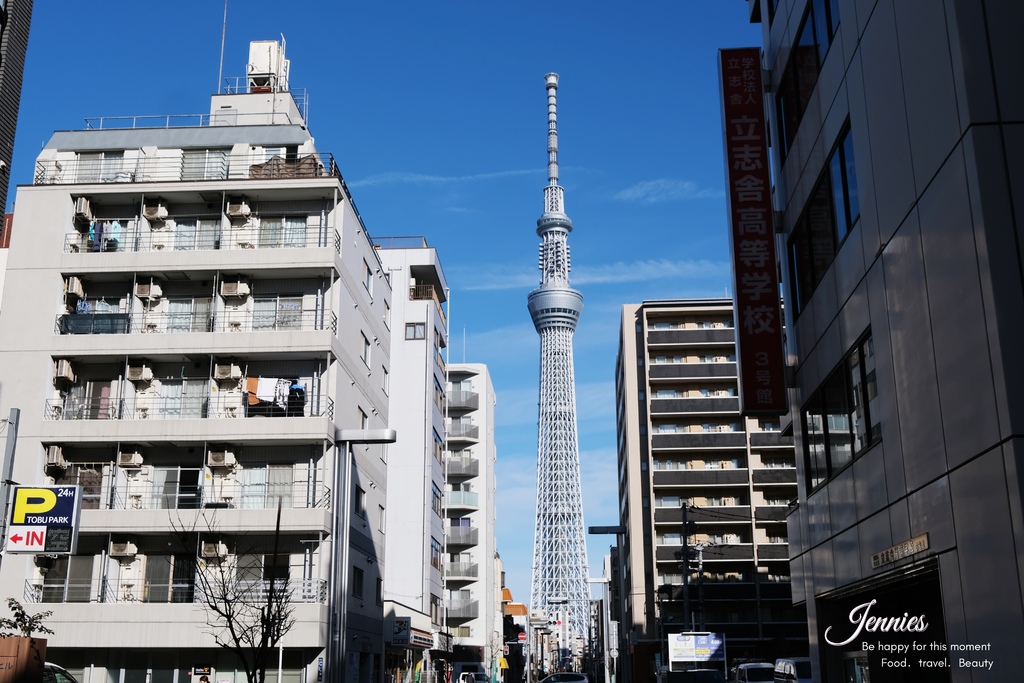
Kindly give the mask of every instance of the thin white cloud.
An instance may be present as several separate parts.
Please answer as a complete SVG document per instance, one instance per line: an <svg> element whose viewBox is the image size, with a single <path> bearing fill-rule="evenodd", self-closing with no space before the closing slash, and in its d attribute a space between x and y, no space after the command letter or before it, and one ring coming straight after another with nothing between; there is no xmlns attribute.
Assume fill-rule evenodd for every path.
<svg viewBox="0 0 1024 683"><path fill-rule="evenodd" d="M692 181L662 178L654 180L642 181L622 190L612 197L620 201L650 204L669 201L683 201L687 200L724 197L724 193L721 189L713 188L701 188Z"/></svg>
<svg viewBox="0 0 1024 683"><path fill-rule="evenodd" d="M422 185L440 185L464 182L481 181L497 179L515 176L537 174L542 171L535 169L521 169L456 176L447 176L402 172L389 172L360 179L347 183L350 188L403 184Z"/></svg>
<svg viewBox="0 0 1024 683"><path fill-rule="evenodd" d="M573 268L570 278L570 285L620 284L631 282L646 282L668 279L676 280L727 277L731 274L728 262L702 259L679 261L649 259L640 261L611 263ZM520 266L490 265L483 267L476 263L471 271L467 270L465 274L467 282L461 285L464 290L485 291L535 288L540 282L535 270ZM460 279L460 269L455 268L452 279Z"/></svg>

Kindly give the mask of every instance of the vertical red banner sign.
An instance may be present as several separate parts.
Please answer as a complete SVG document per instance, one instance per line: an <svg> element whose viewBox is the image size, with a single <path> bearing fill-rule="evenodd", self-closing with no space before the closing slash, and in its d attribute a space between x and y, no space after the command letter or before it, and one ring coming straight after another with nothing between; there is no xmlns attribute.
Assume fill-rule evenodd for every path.
<svg viewBox="0 0 1024 683"><path fill-rule="evenodd" d="M725 157L733 278L733 291L740 384L741 408L744 414L778 415L787 412L782 334L783 325L773 225L769 163L759 49L755 48L720 49L720 79L722 95Z"/></svg>

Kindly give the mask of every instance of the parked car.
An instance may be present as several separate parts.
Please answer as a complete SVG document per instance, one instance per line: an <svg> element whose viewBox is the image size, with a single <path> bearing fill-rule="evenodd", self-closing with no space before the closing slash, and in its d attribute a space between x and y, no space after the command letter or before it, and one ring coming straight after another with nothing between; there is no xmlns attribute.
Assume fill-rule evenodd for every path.
<svg viewBox="0 0 1024 683"><path fill-rule="evenodd" d="M715 669L693 669L685 671L669 673L669 683L726 683L724 675L719 671Z"/></svg>
<svg viewBox="0 0 1024 683"><path fill-rule="evenodd" d="M796 657L794 658L784 658L776 660L774 674L774 681L778 683L813 683L810 659L807 657Z"/></svg>
<svg viewBox="0 0 1024 683"><path fill-rule="evenodd" d="M774 681L775 666L768 663L743 663L734 668L732 682L735 683L768 682Z"/></svg>
<svg viewBox="0 0 1024 683"><path fill-rule="evenodd" d="M546 677L541 680L540 683L589 683L589 679L586 674L577 672L557 672Z"/></svg>
<svg viewBox="0 0 1024 683"><path fill-rule="evenodd" d="M43 679L43 683L78 683L77 679L64 668L54 664L47 662L44 664Z"/></svg>

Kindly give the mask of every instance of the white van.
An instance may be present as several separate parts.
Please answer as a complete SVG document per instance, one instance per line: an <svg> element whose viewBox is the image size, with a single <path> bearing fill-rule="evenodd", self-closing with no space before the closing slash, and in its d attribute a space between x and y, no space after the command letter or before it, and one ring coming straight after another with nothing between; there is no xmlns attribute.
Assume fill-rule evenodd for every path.
<svg viewBox="0 0 1024 683"><path fill-rule="evenodd" d="M774 681L777 683L813 683L810 658L806 657L791 658L777 659L775 664Z"/></svg>

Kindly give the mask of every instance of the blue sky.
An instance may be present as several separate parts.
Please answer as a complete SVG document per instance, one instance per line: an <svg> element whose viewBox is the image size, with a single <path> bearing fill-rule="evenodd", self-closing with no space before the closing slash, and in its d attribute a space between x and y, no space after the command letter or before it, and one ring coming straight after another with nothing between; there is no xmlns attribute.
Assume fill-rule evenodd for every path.
<svg viewBox="0 0 1024 683"><path fill-rule="evenodd" d="M558 72L560 175L571 220L572 285L584 294L584 312L574 340L584 505L587 526L617 524L614 406L614 366L622 304L652 299L724 296L730 283L717 61L718 48L760 45L760 26L748 24L745 0L639 0L634 3L436 0L398 1L229 0L223 76L244 76L249 41L286 38L292 85L309 93L309 127L320 151L333 153L373 237L418 235L436 248L451 287L450 360L487 363L497 392L498 546L515 599L529 601L534 515L539 342L526 308L527 293L538 285L536 220L542 212L546 169L546 72ZM54 130L81 129L87 116L206 113L217 86L224 4L219 0L180 0L173 4L116 0L35 2L11 183L31 183L34 158ZM591 575L597 576L611 537L590 538Z"/></svg>

